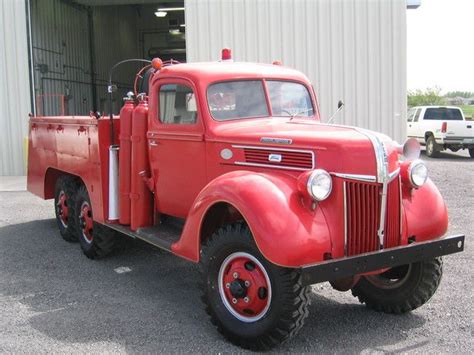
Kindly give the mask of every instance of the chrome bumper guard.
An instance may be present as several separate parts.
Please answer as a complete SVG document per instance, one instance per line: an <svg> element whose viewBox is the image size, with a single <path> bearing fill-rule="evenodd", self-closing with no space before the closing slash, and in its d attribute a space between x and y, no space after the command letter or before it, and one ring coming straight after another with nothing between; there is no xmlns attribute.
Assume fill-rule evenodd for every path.
<svg viewBox="0 0 474 355"><path fill-rule="evenodd" d="M347 257L325 261L318 264L302 267L302 281L304 285L309 285L322 282L340 279L385 268L389 268L412 263L431 259L441 256L460 252L464 250L464 235L453 235L434 240L422 242L415 242L408 245Z"/></svg>

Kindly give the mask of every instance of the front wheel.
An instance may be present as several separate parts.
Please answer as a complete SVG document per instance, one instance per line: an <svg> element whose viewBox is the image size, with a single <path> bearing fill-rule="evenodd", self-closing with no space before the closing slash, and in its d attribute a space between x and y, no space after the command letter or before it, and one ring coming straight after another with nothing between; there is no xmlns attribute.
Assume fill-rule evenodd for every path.
<svg viewBox="0 0 474 355"><path fill-rule="evenodd" d="M308 313L307 307L309 303L309 288L302 285L301 276L298 270L279 267L268 262L259 251L254 242L249 229L245 224L238 223L221 227L203 246L201 255L202 299L212 322L227 339L236 345L253 350L264 350L269 349L285 341L298 332L301 328Z"/></svg>
<svg viewBox="0 0 474 355"><path fill-rule="evenodd" d="M437 289L442 277L442 258L436 258L428 261L414 263L393 268L379 275L364 276L360 280L352 289L352 294L356 297L369 308L387 313L401 314L411 311L423 305L430 299Z"/></svg>
<svg viewBox="0 0 474 355"><path fill-rule="evenodd" d="M470 148L468 149L469 151L470 157L473 158L474 158L474 148Z"/></svg>

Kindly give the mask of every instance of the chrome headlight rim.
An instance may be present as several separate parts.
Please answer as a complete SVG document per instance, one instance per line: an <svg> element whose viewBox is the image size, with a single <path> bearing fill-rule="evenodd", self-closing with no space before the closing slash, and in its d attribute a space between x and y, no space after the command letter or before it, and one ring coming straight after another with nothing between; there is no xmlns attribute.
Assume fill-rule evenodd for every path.
<svg viewBox="0 0 474 355"><path fill-rule="evenodd" d="M409 165L408 170L408 175L410 182L411 183L413 187L418 188L422 187L426 182L428 178L428 170L425 163L422 161L418 159L412 161ZM413 172L416 167L421 165L422 167L423 165L426 170L426 175L423 180L423 182L419 183L416 182L413 177Z"/></svg>
<svg viewBox="0 0 474 355"><path fill-rule="evenodd" d="M332 178L331 176L326 170L322 169L316 169L311 172L311 173L308 178L306 185L307 191L309 195L313 200L318 201L323 201L328 198L332 191ZM315 179L320 176L324 176L328 178L329 182L329 188L326 193L322 196L317 196L313 193L312 184Z"/></svg>

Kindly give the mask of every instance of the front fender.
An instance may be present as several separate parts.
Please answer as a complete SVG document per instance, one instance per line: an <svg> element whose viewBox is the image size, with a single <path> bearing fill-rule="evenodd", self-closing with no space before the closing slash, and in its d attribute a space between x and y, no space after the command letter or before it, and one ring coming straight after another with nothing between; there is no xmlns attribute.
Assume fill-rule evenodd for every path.
<svg viewBox="0 0 474 355"><path fill-rule="evenodd" d="M405 224L405 229L404 233L405 237L415 236L416 241L423 241L438 238L442 236L446 233L448 226L448 215L445 203L439 191L432 181L429 178L426 183L419 189L404 189L403 194L403 201Z"/></svg>
<svg viewBox="0 0 474 355"><path fill-rule="evenodd" d="M196 199L190 211L180 240L171 247L173 252L190 260L198 262L200 257L200 233L202 221L210 207L219 202L226 202L236 208L244 218L252 233L257 246L266 259L275 264L286 267L296 267L322 261L325 253L331 253L331 238L323 212L319 206L313 211L305 206L296 185L297 181L295 177L284 173L259 173L247 171L236 171L217 177L204 188Z"/></svg>

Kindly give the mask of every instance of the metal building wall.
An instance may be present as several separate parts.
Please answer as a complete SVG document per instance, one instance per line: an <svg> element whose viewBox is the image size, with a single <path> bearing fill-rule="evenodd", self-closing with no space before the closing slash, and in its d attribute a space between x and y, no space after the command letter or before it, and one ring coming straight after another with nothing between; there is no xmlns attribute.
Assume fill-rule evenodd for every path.
<svg viewBox="0 0 474 355"><path fill-rule="evenodd" d="M234 60L272 63L275 59L282 60L284 64L302 71L310 78L318 95L323 121L328 119L335 110L339 99L345 102L345 109L335 122L367 128L382 132L400 141L405 138L406 99L406 4L405 0L198 0L185 0L187 61L211 61L219 59L221 47L232 47Z"/></svg>
<svg viewBox="0 0 474 355"><path fill-rule="evenodd" d="M23 146L23 139L27 134L28 113L30 112L30 89L29 82L27 36L25 1L6 0L0 2L0 124L0 176L9 175L23 175L24 171Z"/></svg>

